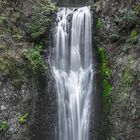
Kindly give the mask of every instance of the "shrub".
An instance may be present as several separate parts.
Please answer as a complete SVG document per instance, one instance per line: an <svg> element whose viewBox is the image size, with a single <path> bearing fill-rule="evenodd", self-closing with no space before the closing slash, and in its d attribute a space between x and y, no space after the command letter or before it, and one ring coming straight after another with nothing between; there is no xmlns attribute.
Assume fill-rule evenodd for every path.
<svg viewBox="0 0 140 140"><path fill-rule="evenodd" d="M24 53L24 57L27 58L25 59L29 61L26 61L30 63L28 64L35 74L38 73L43 73L46 68L46 65L43 58L42 54L43 50L43 46L41 45L36 45L35 47L24 50L23 55Z"/></svg>
<svg viewBox="0 0 140 140"><path fill-rule="evenodd" d="M27 112L26 114L19 116L18 119L19 123L22 124L26 123L28 115Z"/></svg>
<svg viewBox="0 0 140 140"><path fill-rule="evenodd" d="M51 22L53 19L53 15L56 11L56 9L55 5L48 1L46 2L39 3L36 7L33 7L33 12L30 23L27 24L27 27L28 31L33 39L35 39L39 38L45 34L49 29L51 26Z"/></svg>
<svg viewBox="0 0 140 140"><path fill-rule="evenodd" d="M98 18L96 25L97 29L101 29L99 30L103 29L104 25L103 20L100 18Z"/></svg>
<svg viewBox="0 0 140 140"><path fill-rule="evenodd" d="M138 35L137 29L136 31L135 29L131 31L131 37L134 38Z"/></svg>
<svg viewBox="0 0 140 140"><path fill-rule="evenodd" d="M3 132L7 130L9 126L8 127L8 122L6 121L2 121L0 124L0 131L4 131Z"/></svg>
<svg viewBox="0 0 140 140"><path fill-rule="evenodd" d="M133 29L130 34L127 40L126 41L127 44L135 44L140 42L140 36L137 31L136 29Z"/></svg>
<svg viewBox="0 0 140 140"><path fill-rule="evenodd" d="M110 33L109 36L110 41L113 42L117 41L119 38L119 34L116 32L112 33Z"/></svg>
<svg viewBox="0 0 140 140"><path fill-rule="evenodd" d="M116 16L116 21L121 29L129 30L132 28L130 27L134 27L139 24L140 24L140 22L138 14L135 10L131 9L123 8L125 9L121 9L119 12L118 16Z"/></svg>

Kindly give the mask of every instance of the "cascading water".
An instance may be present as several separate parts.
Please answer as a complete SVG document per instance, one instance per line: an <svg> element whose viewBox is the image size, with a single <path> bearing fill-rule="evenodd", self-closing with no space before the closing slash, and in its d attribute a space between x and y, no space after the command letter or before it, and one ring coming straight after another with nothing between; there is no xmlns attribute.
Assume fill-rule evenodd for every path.
<svg viewBox="0 0 140 140"><path fill-rule="evenodd" d="M54 47L52 51L51 59L50 63L54 77L56 82L58 99L58 121L59 119L56 137L57 140L89 140L89 128L90 112L91 102L93 75L92 55L91 28L91 18L90 7L83 7L81 8L60 8L57 17L58 23L57 23L55 32L53 37L53 41Z"/></svg>

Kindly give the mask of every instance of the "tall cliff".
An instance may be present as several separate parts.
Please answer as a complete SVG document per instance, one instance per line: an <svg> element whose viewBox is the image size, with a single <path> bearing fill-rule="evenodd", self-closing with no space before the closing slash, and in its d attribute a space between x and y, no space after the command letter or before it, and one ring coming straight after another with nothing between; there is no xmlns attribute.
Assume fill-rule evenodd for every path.
<svg viewBox="0 0 140 140"><path fill-rule="evenodd" d="M104 120L103 125L105 129L106 135L103 136L102 140L106 139L107 136L111 140L140 140L140 96L139 94L140 86L139 82L140 78L139 76L140 72L140 59L139 55L140 37L140 1L138 0L132 1L134 0L122 0L124 1L118 0L97 0L93 5L93 9L95 10L96 16L96 31L97 35L95 36L96 44L99 49L100 60L101 66L101 70L103 85L103 96L104 116Z"/></svg>
<svg viewBox="0 0 140 140"><path fill-rule="evenodd" d="M47 62L45 62L45 58L47 58L49 53L49 49L45 50L50 47L50 29L53 22L53 17L55 17L56 8L53 4L46 0L24 0L26 1L18 0L1 0L0 3L0 140L23 140L34 139L42 138L42 140L46 138L53 139L51 133L54 133L52 129L54 127L55 117L51 118L53 116L55 108L53 109L51 108L55 106L55 96L53 93L53 87L51 81L50 71Z"/></svg>

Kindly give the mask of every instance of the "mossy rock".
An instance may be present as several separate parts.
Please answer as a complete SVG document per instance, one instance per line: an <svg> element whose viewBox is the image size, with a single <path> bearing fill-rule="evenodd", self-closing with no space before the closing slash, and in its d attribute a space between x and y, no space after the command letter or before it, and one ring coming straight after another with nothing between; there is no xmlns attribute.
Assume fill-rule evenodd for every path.
<svg viewBox="0 0 140 140"><path fill-rule="evenodd" d="M33 13L31 17L30 22L26 24L28 32L30 35L32 39L36 39L43 38L43 35L44 37L46 33L47 34L51 27L53 19L54 19L54 16L52 16L56 13L57 9L56 6L50 2L47 1L46 3L44 0L44 3L39 3L37 6L33 7Z"/></svg>
<svg viewBox="0 0 140 140"><path fill-rule="evenodd" d="M10 57L6 56L8 57L1 57L0 60L0 72L1 76L5 76L9 78L12 84L16 89L20 89L23 84L25 80L25 68L23 62L21 62L21 61L14 58L15 57Z"/></svg>

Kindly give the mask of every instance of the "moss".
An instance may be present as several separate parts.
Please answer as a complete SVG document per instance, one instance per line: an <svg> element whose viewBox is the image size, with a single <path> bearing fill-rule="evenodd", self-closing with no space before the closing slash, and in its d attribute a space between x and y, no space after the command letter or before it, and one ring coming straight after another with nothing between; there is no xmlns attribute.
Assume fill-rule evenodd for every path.
<svg viewBox="0 0 140 140"><path fill-rule="evenodd" d="M12 84L16 89L20 89L22 85L25 80L25 76L24 73L25 73L23 65L21 61L20 60L13 57L7 56L2 56L4 57L0 57L0 74L3 76L9 77Z"/></svg>
<svg viewBox="0 0 140 140"><path fill-rule="evenodd" d="M99 17L96 23L97 30L98 29L100 30L103 29L104 25L103 20L100 18Z"/></svg>
<svg viewBox="0 0 140 140"><path fill-rule="evenodd" d="M104 79L103 82L103 99L104 111L107 113L109 113L110 109L111 102L110 97L110 93L112 90L112 86L108 80Z"/></svg>
<svg viewBox="0 0 140 140"><path fill-rule="evenodd" d="M101 62L100 69L101 67L101 71L103 78L108 79L111 77L112 73L111 69L109 67L107 58L106 51L104 47L100 47L99 49L99 53Z"/></svg>
<svg viewBox="0 0 140 140"><path fill-rule="evenodd" d="M103 109L103 115L102 124L101 124L103 131L105 140L108 137L110 133L111 124L108 116L110 112L111 102L110 94L112 90L112 86L110 81L112 74L112 72L109 66L108 61L108 60L105 48L104 47L100 47L99 49L100 63L100 67L102 79L102 93Z"/></svg>
<svg viewBox="0 0 140 140"><path fill-rule="evenodd" d="M102 82L103 90L102 92L103 102L104 111L107 113L109 113L110 109L111 100L110 99L110 94L112 90L112 86L110 82L110 79L112 75L112 72L108 64L108 61L106 52L105 48L101 47L99 50L100 58L101 62L100 66L102 78Z"/></svg>
<svg viewBox="0 0 140 140"><path fill-rule="evenodd" d="M133 11L134 9L135 13L138 13L136 14L140 13L140 3L138 3L138 4L133 6Z"/></svg>
<svg viewBox="0 0 140 140"><path fill-rule="evenodd" d="M140 36L137 30L138 29L133 29L130 33L130 34L127 40L126 41L127 44L136 44L140 42Z"/></svg>
<svg viewBox="0 0 140 140"><path fill-rule="evenodd" d="M11 32L12 32L12 37L14 40L19 42L23 37L22 30L20 28L14 27L16 28L13 28Z"/></svg>
<svg viewBox="0 0 140 140"><path fill-rule="evenodd" d="M0 15L0 24L2 24L6 18L5 15Z"/></svg>
<svg viewBox="0 0 140 140"><path fill-rule="evenodd" d="M125 86L130 86L133 80L133 76L132 75L129 67L128 67L124 70L123 75L123 82Z"/></svg>
<svg viewBox="0 0 140 140"><path fill-rule="evenodd" d="M9 61L4 59L5 58L0 58L0 73L5 73L6 75L9 74L9 65L10 67Z"/></svg>
<svg viewBox="0 0 140 140"><path fill-rule="evenodd" d="M138 35L138 33L136 29L133 29L131 32L131 37L134 38Z"/></svg>

